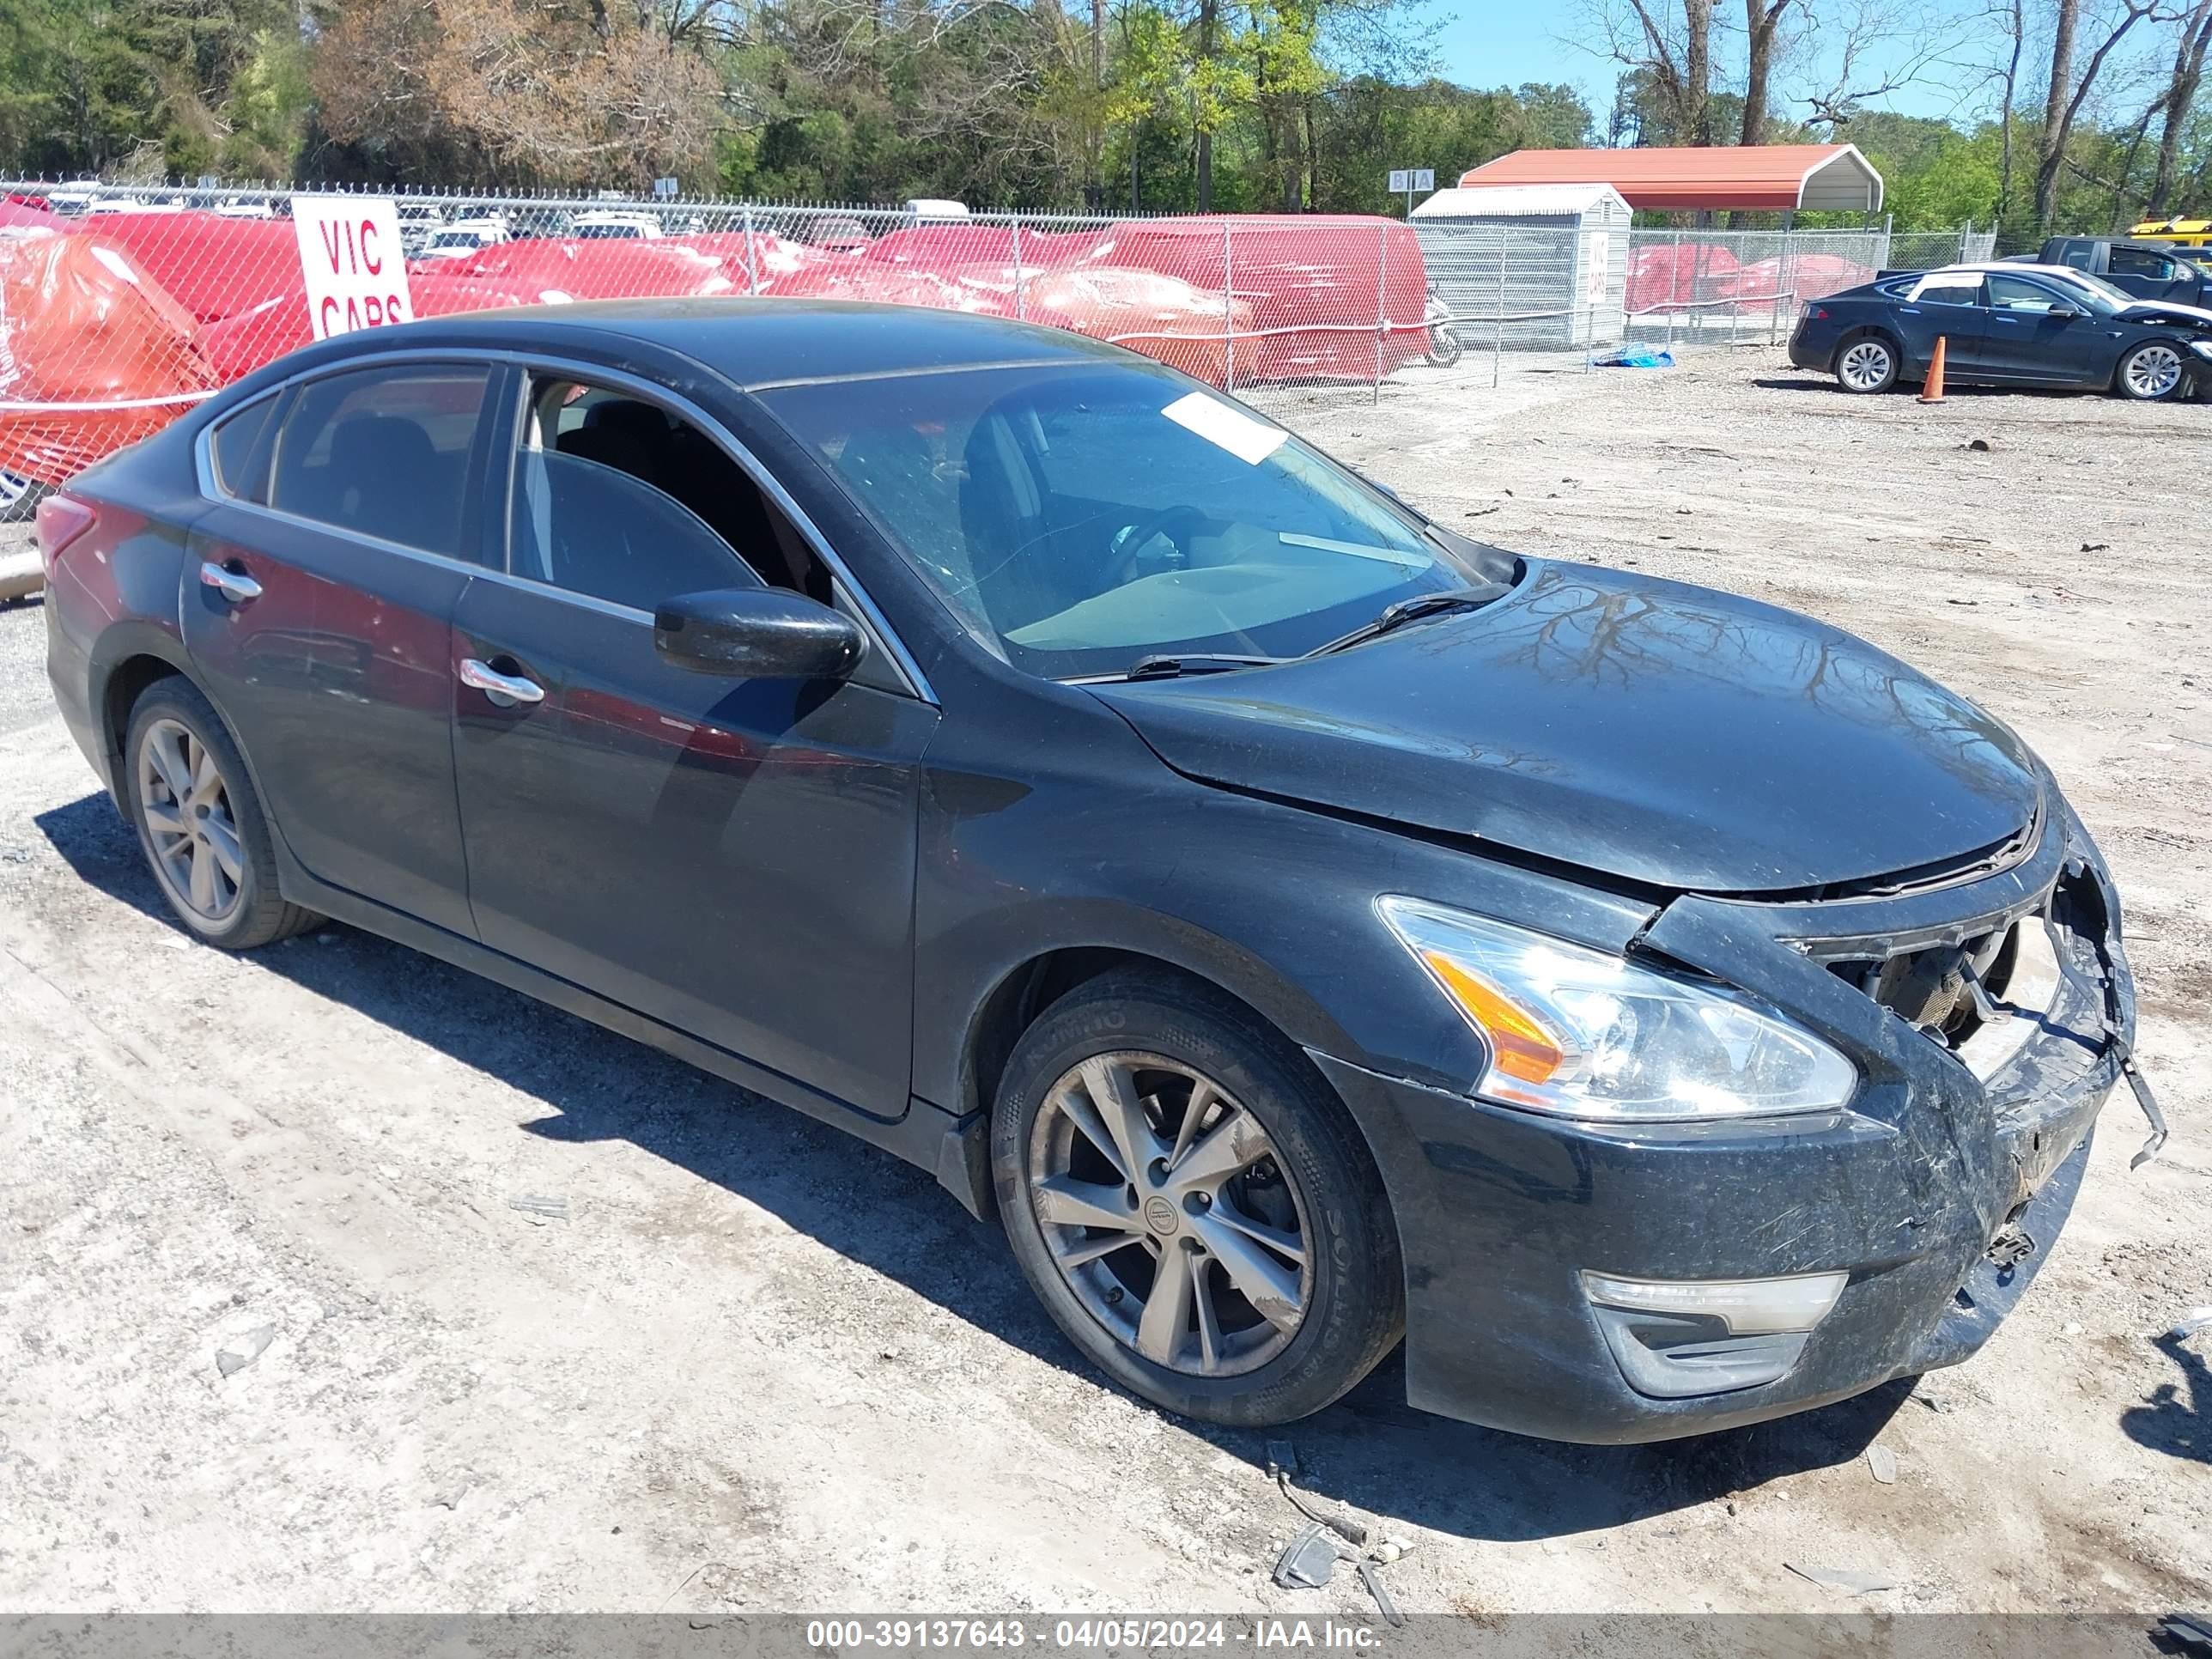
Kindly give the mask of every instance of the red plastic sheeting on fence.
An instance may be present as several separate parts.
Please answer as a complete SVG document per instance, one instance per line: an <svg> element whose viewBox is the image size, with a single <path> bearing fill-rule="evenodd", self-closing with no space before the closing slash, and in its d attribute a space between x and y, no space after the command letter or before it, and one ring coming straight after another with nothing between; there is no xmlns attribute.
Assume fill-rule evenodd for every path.
<svg viewBox="0 0 2212 1659"><path fill-rule="evenodd" d="M1743 265L1714 287L1713 298L1745 300L1771 298L1788 294L1801 299L1821 297L1873 281L1875 272L1855 261L1836 255L1808 253L1786 260L1777 257Z"/></svg>
<svg viewBox="0 0 2212 1659"><path fill-rule="evenodd" d="M529 238L409 266L415 313L424 319L483 308L615 297L769 295L846 298L1019 317L1121 343L1217 385L1326 379L1366 383L1424 354L1426 274L1410 227L1359 217L1212 217L1115 223L1069 233L961 222L908 226L870 240L858 221L823 220L805 241L755 228L644 240ZM120 288L141 297L131 350L37 314L42 290L25 286L0 324L0 361L21 385L70 382L77 370L112 369L142 398L231 382L312 339L293 225L196 212L112 214L70 222L59 239L18 231L2 240L61 240L74 252L51 257L82 273L110 258L134 276ZM185 404L140 410L49 412L46 447L89 460L158 426ZM31 204L0 204L0 212L43 222L53 217ZM163 376L140 373L156 358L170 365Z"/></svg>
<svg viewBox="0 0 2212 1659"><path fill-rule="evenodd" d="M219 382L204 348L196 320L119 250L80 236L17 234L0 236L0 471L59 484L84 466L158 429Z"/></svg>
<svg viewBox="0 0 2212 1659"><path fill-rule="evenodd" d="M47 210L40 202L15 194L0 199L0 228L39 229L59 230L66 227L67 221Z"/></svg>
<svg viewBox="0 0 2212 1659"><path fill-rule="evenodd" d="M1418 241L1410 225L1338 215L1278 218L1199 217L1125 222L1103 233L1091 258L1102 264L1137 267L1173 276L1210 295L1227 289L1252 309L1252 327L1261 331L1252 377L1267 380L1326 379L1365 381L1389 374L1425 354L1426 272Z"/></svg>
<svg viewBox="0 0 2212 1659"><path fill-rule="evenodd" d="M1686 305L1717 297L1713 289L1716 283L1733 277L1741 262L1726 248L1703 243L1679 243L1644 246L1632 251L1628 259L1625 306L1630 315L1671 305Z"/></svg>
<svg viewBox="0 0 2212 1659"><path fill-rule="evenodd" d="M232 218L201 211L104 214L74 222L76 231L127 252L138 266L197 319L204 323L235 315L283 289L301 286L301 266L295 230L290 220Z"/></svg>

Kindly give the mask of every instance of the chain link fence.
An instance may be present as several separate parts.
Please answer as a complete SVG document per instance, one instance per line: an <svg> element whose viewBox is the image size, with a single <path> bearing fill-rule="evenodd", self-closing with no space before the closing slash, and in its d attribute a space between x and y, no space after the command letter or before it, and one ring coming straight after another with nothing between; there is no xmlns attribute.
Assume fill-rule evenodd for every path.
<svg viewBox="0 0 2212 1659"><path fill-rule="evenodd" d="M1262 406L1279 396L1377 401L1389 387L1449 379L1473 396L1509 371L1587 369L1624 344L1690 348L1778 341L1800 301L1867 281L1903 247L1882 232L1613 231L1458 223L1436 228L1354 216L970 215L948 204L860 205L412 191L395 195L411 314L429 318L496 307L633 297L817 297L926 306L1065 327L1146 354ZM52 484L313 337L290 191L0 181L0 513L23 511L37 484ZM1967 252L1959 233L1915 240L1911 258L1941 264Z"/></svg>

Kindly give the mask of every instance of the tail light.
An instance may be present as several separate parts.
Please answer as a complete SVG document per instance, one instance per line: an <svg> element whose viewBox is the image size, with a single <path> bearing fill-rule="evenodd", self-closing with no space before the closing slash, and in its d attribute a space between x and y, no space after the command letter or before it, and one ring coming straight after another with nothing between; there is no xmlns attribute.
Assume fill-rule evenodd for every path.
<svg viewBox="0 0 2212 1659"><path fill-rule="evenodd" d="M1824 307L1814 304L1807 307L1805 315L1807 320L1825 320L1828 319L1829 314Z"/></svg>
<svg viewBox="0 0 2212 1659"><path fill-rule="evenodd" d="M50 579L55 574L61 552L94 525L97 517L93 507L67 495L58 493L47 495L36 507L35 533L46 576Z"/></svg>

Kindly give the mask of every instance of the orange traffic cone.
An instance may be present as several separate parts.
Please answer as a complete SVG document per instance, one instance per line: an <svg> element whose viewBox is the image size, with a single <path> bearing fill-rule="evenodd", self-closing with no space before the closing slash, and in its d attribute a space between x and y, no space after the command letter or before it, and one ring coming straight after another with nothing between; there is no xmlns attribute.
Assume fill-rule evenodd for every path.
<svg viewBox="0 0 2212 1659"><path fill-rule="evenodd" d="M1939 336L1936 340L1918 401L1923 404L1940 403L1945 399L1944 380L1947 356L1947 337Z"/></svg>

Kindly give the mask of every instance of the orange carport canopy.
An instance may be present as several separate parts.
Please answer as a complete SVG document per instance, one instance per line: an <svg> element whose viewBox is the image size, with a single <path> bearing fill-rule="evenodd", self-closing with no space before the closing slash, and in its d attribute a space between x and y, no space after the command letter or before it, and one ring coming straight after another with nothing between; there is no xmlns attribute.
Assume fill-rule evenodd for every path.
<svg viewBox="0 0 2212 1659"><path fill-rule="evenodd" d="M1462 186L1584 184L1610 184L1634 209L1877 210L1884 199L1882 177L1852 144L1732 147L1519 150L1470 170L1459 181Z"/></svg>

